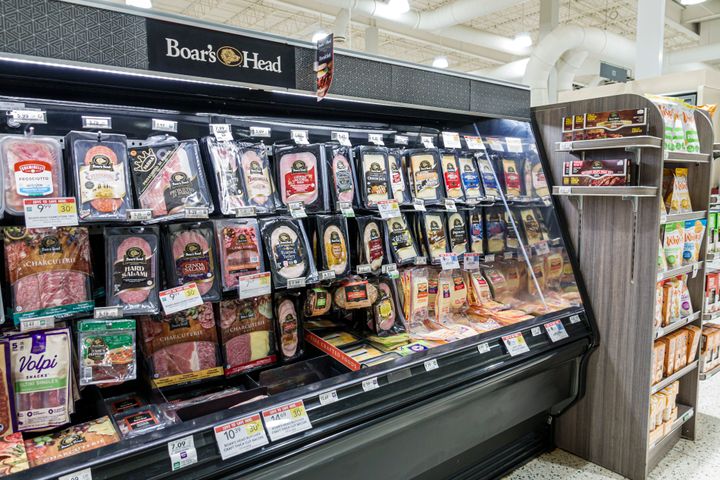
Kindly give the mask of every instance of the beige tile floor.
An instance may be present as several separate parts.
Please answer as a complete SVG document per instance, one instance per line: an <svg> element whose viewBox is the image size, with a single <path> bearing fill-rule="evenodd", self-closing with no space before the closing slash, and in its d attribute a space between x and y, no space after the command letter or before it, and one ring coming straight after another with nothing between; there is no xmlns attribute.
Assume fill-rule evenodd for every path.
<svg viewBox="0 0 720 480"><path fill-rule="evenodd" d="M720 480L720 374L707 381L701 382L697 419L697 441L680 440L675 446L650 474L649 480ZM546 479L599 480L611 479L620 480L625 478L604 468L584 460L560 449L543 455L506 476L504 480L542 480Z"/></svg>

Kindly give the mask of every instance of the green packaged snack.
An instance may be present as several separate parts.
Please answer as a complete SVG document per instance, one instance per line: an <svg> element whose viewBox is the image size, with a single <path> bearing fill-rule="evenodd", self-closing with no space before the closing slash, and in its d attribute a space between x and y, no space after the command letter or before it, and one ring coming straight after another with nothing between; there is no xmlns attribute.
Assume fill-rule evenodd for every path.
<svg viewBox="0 0 720 480"><path fill-rule="evenodd" d="M85 320L79 321L77 326L78 336L78 351L80 362L79 382L81 386L95 384L115 384L136 378L136 322L132 319L122 319L118 320Z"/></svg>
<svg viewBox="0 0 720 480"><path fill-rule="evenodd" d="M665 225L663 245L668 270L670 270L681 266L684 241L684 228L682 222L673 222Z"/></svg>

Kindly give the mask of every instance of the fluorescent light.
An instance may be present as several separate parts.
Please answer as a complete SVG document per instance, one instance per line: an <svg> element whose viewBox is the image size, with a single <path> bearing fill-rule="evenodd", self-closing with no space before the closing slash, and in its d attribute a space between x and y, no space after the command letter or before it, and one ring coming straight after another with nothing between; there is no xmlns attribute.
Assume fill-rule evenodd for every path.
<svg viewBox="0 0 720 480"><path fill-rule="evenodd" d="M325 38L325 37L329 34L324 31L318 31L314 33L312 37L312 41L313 43L317 43Z"/></svg>
<svg viewBox="0 0 720 480"><path fill-rule="evenodd" d="M533 43L531 36L528 32L521 32L515 35L513 42L516 46L521 48L525 48L530 47Z"/></svg>
<svg viewBox="0 0 720 480"><path fill-rule="evenodd" d="M680 0L680 3L683 5L689 6L690 5L694 5L702 3L703 3L707 0Z"/></svg>
<svg viewBox="0 0 720 480"><path fill-rule="evenodd" d="M396 14L403 14L409 12L410 8L408 0L388 0L388 8L390 12Z"/></svg>
<svg viewBox="0 0 720 480"><path fill-rule="evenodd" d="M436 68L447 68L449 65L447 57L443 56L437 56L439 57L435 57L433 61L432 66Z"/></svg>
<svg viewBox="0 0 720 480"><path fill-rule="evenodd" d="M126 4L130 6L149 9L150 8L152 8L152 4L151 0L126 0Z"/></svg>

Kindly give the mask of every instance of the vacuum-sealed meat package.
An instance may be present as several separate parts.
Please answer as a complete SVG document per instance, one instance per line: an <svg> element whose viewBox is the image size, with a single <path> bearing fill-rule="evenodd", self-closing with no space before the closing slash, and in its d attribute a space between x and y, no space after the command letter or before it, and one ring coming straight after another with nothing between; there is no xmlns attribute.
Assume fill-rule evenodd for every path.
<svg viewBox="0 0 720 480"><path fill-rule="evenodd" d="M237 299L220 301L220 331L226 377L247 372L276 363L277 359L275 332L273 322L273 309L272 298L270 294L243 300Z"/></svg>
<svg viewBox="0 0 720 480"><path fill-rule="evenodd" d="M352 153L352 149L347 147L332 145L326 145L326 159L331 179L332 208L339 212L338 203L341 202L349 203L353 206L359 206L357 195L359 191Z"/></svg>
<svg viewBox="0 0 720 480"><path fill-rule="evenodd" d="M350 263L348 245L348 234L347 223L344 216L338 215L319 215L315 217L315 226L313 240L317 268L321 270L328 270L333 271L337 279L350 273Z"/></svg>
<svg viewBox="0 0 720 480"><path fill-rule="evenodd" d="M215 235L212 221L204 221L165 225L163 232L163 242L165 254L166 280L169 287L175 287L190 283L195 282L202 297L203 301L216 301L220 299L220 287L218 276L217 258L215 248Z"/></svg>
<svg viewBox="0 0 720 480"><path fill-rule="evenodd" d="M158 295L159 291L159 262L158 255L159 233L157 227L111 227L104 230L107 263L106 270L106 293L108 306L121 306L124 315L147 314L155 314L159 312L160 306Z"/></svg>
<svg viewBox="0 0 720 480"><path fill-rule="evenodd" d="M465 197L462 182L461 174L456 153L450 150L445 150L441 152L441 167L443 176L446 198L461 202L465 202Z"/></svg>
<svg viewBox="0 0 720 480"><path fill-rule="evenodd" d="M242 275L248 275L265 271L264 267L258 222L254 219L229 219L215 221L215 229L221 269L223 290L229 291L238 287L238 277Z"/></svg>
<svg viewBox="0 0 720 480"><path fill-rule="evenodd" d="M395 263L399 266L406 265L414 262L414 260L418 255L415 241L405 216L401 215L400 217L392 218L386 220L390 250L393 255Z"/></svg>
<svg viewBox="0 0 720 480"><path fill-rule="evenodd" d="M238 145L232 141L218 141L213 137L204 137L199 141L204 154L212 168L213 175L209 175L209 182L212 188L214 202L223 215L234 215L237 209L247 206L247 197L240 166L239 159Z"/></svg>
<svg viewBox="0 0 720 480"><path fill-rule="evenodd" d="M429 258L431 264L439 265L441 261L441 256L448 252L448 235L445 226L444 214L437 212L428 212L421 215L421 231Z"/></svg>
<svg viewBox="0 0 720 480"><path fill-rule="evenodd" d="M285 288L290 282L295 286L302 286L302 282L309 284L317 281L317 271L311 253L309 241L302 223L289 217L277 217L273 218L260 220L260 227L273 278L273 283L276 288ZM301 283L295 285L295 281Z"/></svg>
<svg viewBox="0 0 720 480"><path fill-rule="evenodd" d="M255 207L258 212L263 213L271 213L275 211L277 200L275 187L272 180L267 152L267 147L263 144L240 143L238 152L240 165L242 170L242 177L246 192L248 205Z"/></svg>
<svg viewBox="0 0 720 480"><path fill-rule="evenodd" d="M11 135L0 138L0 162L2 163L3 183L5 189L4 198L4 208L7 213L14 215L24 215L23 200L27 198L48 197L62 197L66 195L62 154L62 149L59 141L50 137L20 136Z"/></svg>
<svg viewBox="0 0 720 480"><path fill-rule="evenodd" d="M326 162L325 158L326 150L324 144L314 144L301 146L274 146L274 159L276 167L277 184L279 189L281 204L287 208L290 203L301 202L307 212L315 213L328 211L327 200L327 177L325 170Z"/></svg>
<svg viewBox="0 0 720 480"><path fill-rule="evenodd" d="M403 161L404 155L403 150L397 149L391 149L389 152L388 160L390 175L390 180L392 196L400 205L407 205L412 204L412 198L406 176L405 171L406 170L403 166Z"/></svg>
<svg viewBox="0 0 720 480"><path fill-rule="evenodd" d="M304 333L301 314L303 309L300 306L300 298L299 294L287 292L275 295L274 302L276 313L275 315L276 327L279 343L279 353L281 358L285 363L301 357L303 353Z"/></svg>
<svg viewBox="0 0 720 480"><path fill-rule="evenodd" d="M371 273L376 274L381 271L382 264L387 263L384 242L383 225L380 220L367 216L361 216L351 220L352 229L351 234L351 238L355 238L354 244L355 248L351 249L354 254L354 263L358 273Z"/></svg>
<svg viewBox="0 0 720 480"><path fill-rule="evenodd" d="M425 204L440 204L444 197L444 192L441 179L441 170L439 154L437 149L412 149L406 151L407 164L412 176L412 192L413 198L423 200Z"/></svg>
<svg viewBox="0 0 720 480"><path fill-rule="evenodd" d="M372 307L372 312L367 312L372 314L372 322L368 322L375 333L381 337L405 333L405 320L399 299L399 289L397 285L398 280L386 278L382 278L377 281L376 287L378 292L378 298Z"/></svg>
<svg viewBox="0 0 720 480"><path fill-rule="evenodd" d="M78 357L80 366L79 384L82 386L95 384L108 385L118 384L136 378L136 323L134 319L123 319L119 320L82 320L77 323L78 341Z"/></svg>
<svg viewBox="0 0 720 480"><path fill-rule="evenodd" d="M65 146L71 166L70 170L73 181L70 186L77 201L79 222L103 221L125 221L127 217L127 210L133 208L129 164L127 154L127 139L125 135L72 131L65 136Z"/></svg>
<svg viewBox="0 0 720 480"><path fill-rule="evenodd" d="M377 209L377 203L383 201L388 200L392 198L390 182L390 172L388 160L388 149L384 147L364 146L356 147L355 155L359 173L360 183L362 186L362 202L364 207L370 209Z"/></svg>

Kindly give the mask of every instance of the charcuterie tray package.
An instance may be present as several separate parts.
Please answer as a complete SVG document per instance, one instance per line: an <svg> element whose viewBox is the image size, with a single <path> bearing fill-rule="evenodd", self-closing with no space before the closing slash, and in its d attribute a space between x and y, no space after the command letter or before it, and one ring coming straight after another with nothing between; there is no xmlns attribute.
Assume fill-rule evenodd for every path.
<svg viewBox="0 0 720 480"><path fill-rule="evenodd" d="M176 420L157 405L152 404L146 406L125 411L117 414L113 416L113 420L123 439L131 438L154 431L163 429L170 425L176 423Z"/></svg>
<svg viewBox="0 0 720 480"><path fill-rule="evenodd" d="M301 357L304 351L304 331L302 323L302 307L300 294L296 292L282 292L274 296L275 317L274 317L279 345L278 353L283 362L289 362L297 359Z"/></svg>
<svg viewBox="0 0 720 480"><path fill-rule="evenodd" d="M475 203L483 197L483 190L479 171L476 163L474 154L469 152L459 152L457 157L458 161L458 169L465 199L467 203Z"/></svg>
<svg viewBox="0 0 720 480"><path fill-rule="evenodd" d="M328 177L326 169L326 148L324 144L313 144L309 145L274 145L273 150L276 181L280 195L280 204L289 209L296 202L302 203L305 211L309 213L324 213L329 211L329 204Z"/></svg>
<svg viewBox="0 0 720 480"><path fill-rule="evenodd" d="M313 218L314 222L314 226L312 234L313 244L313 250L315 253L316 265L319 270L327 270L332 271L336 278L340 278L349 274L351 270L349 250L349 240L347 222L344 216L340 215L318 215Z"/></svg>
<svg viewBox="0 0 720 480"><path fill-rule="evenodd" d="M307 235L302 222L289 217L275 217L260 220L260 225L263 242L265 246L273 282L275 288L300 287L304 285L317 282L318 276Z"/></svg>
<svg viewBox="0 0 720 480"><path fill-rule="evenodd" d="M355 148L355 156L361 187L361 203L364 208L377 210L377 206L378 202L385 201L392 198L388 149L384 147L370 146L360 146Z"/></svg>
<svg viewBox="0 0 720 480"><path fill-rule="evenodd" d="M338 205L340 202L348 204L354 207L360 207L360 190L356 173L352 149L348 147L331 144L326 144L326 155L327 171L329 172L331 197L332 201L331 208L340 214L340 209Z"/></svg>
<svg viewBox="0 0 720 480"><path fill-rule="evenodd" d="M80 365L79 386L98 384L107 385L118 384L136 378L136 323L134 319L121 319L117 320L82 320L77 323L78 347L78 357Z"/></svg>
<svg viewBox="0 0 720 480"><path fill-rule="evenodd" d="M392 198L397 201L400 205L412 205L412 198L404 164L404 149L390 149L388 155L388 161L390 174L390 178Z"/></svg>
<svg viewBox="0 0 720 480"><path fill-rule="evenodd" d="M352 262L356 269L357 273L366 273L377 274L381 272L381 268L383 264L389 263L388 260L385 245L384 223L380 219L369 216L359 216L350 220L349 225L350 238L355 239L351 251L353 257Z"/></svg>
<svg viewBox="0 0 720 480"><path fill-rule="evenodd" d="M424 243L425 251L431 264L439 265L441 256L449 251L448 233L446 229L445 215L440 212L426 212L419 215L420 225L420 230Z"/></svg>
<svg viewBox="0 0 720 480"><path fill-rule="evenodd" d="M239 218L237 219L224 219L215 221L215 229L220 267L222 275L223 291L230 291L238 288L239 276L248 275L264 271L263 252L259 226L256 219L248 218Z"/></svg>
<svg viewBox="0 0 720 480"><path fill-rule="evenodd" d="M152 210L152 222L176 218L184 218L186 209L192 207L207 208L209 213L213 213L214 207L204 173L197 140L184 140L167 139L140 147L132 147L128 150L138 208Z"/></svg>
<svg viewBox="0 0 720 480"><path fill-rule="evenodd" d="M443 150L440 152L441 162L441 167L443 178L446 197L457 202L464 203L466 199L463 187L460 168L457 153L453 150Z"/></svg>
<svg viewBox="0 0 720 480"><path fill-rule="evenodd" d="M63 197L66 193L62 149L60 142L54 138L30 135L8 135L0 138L0 161L2 168L4 194L2 204L5 212L12 215L24 215L24 209L23 200L27 198L56 197Z"/></svg>
<svg viewBox="0 0 720 480"><path fill-rule="evenodd" d="M157 227L107 227L104 231L106 254L106 302L108 306L120 306L124 315L149 314L155 314L159 312L160 306L158 295L159 291L159 231Z"/></svg>
<svg viewBox="0 0 720 480"><path fill-rule="evenodd" d="M406 164L411 176L412 196L414 200L421 200L427 205L434 205L441 204L445 197L443 182L441 179L441 164L439 152L434 148L429 149L414 149L406 150Z"/></svg>
<svg viewBox="0 0 720 480"><path fill-rule="evenodd" d="M392 255L393 261L399 266L413 264L418 254L417 245L405 215L387 219L385 221L387 232L387 244Z"/></svg>
<svg viewBox="0 0 720 480"><path fill-rule="evenodd" d="M70 167L70 190L72 195L76 197L79 222L108 221L125 221L127 217L127 210L133 208L129 163L127 153L127 139L125 135L94 132L71 131L65 137L65 147Z"/></svg>

